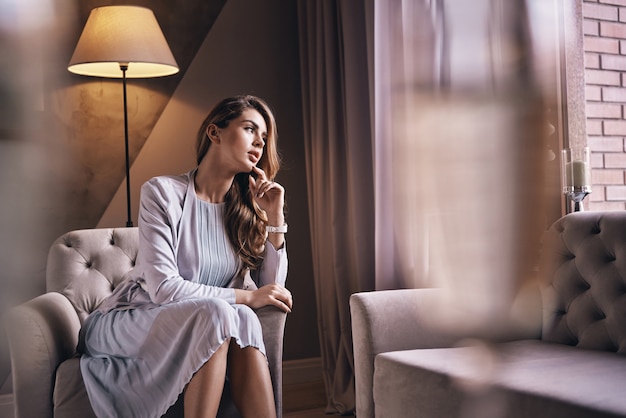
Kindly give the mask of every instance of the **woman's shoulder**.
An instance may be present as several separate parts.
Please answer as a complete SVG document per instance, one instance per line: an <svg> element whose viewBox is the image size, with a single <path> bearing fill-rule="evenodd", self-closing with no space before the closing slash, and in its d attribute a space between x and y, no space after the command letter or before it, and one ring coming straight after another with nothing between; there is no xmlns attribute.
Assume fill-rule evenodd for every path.
<svg viewBox="0 0 626 418"><path fill-rule="evenodd" d="M142 187L143 189L166 190L179 190L185 192L189 184L191 176L191 173L184 173L186 174L174 175L162 175L153 177L144 183Z"/></svg>

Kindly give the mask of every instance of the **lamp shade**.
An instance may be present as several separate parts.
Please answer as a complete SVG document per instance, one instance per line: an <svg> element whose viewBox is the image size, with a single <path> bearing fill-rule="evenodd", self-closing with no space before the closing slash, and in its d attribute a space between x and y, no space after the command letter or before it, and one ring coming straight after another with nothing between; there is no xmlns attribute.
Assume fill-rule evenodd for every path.
<svg viewBox="0 0 626 418"><path fill-rule="evenodd" d="M136 6L107 6L92 9L68 66L70 72L82 75L112 78L123 78L120 64L128 64L126 78L147 78L171 75L177 73L179 69L153 12L147 8Z"/></svg>

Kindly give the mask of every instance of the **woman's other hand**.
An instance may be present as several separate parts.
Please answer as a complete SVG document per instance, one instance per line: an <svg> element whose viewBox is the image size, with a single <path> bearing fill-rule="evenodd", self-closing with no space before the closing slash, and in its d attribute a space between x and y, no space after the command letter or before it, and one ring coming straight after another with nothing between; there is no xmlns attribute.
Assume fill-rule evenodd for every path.
<svg viewBox="0 0 626 418"><path fill-rule="evenodd" d="M266 306L274 306L285 312L291 312L293 302L291 292L284 287L277 284L268 284L254 291L250 291L239 289L235 289L236 295L236 303L247 305L254 309L257 309Z"/></svg>

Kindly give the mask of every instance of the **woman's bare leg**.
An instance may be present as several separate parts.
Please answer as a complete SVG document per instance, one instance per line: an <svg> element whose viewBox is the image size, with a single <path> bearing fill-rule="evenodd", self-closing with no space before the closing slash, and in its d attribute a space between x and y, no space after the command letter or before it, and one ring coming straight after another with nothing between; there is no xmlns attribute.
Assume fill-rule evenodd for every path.
<svg viewBox="0 0 626 418"><path fill-rule="evenodd" d="M228 353L230 339L227 339L220 347L192 378L186 388L184 396L184 418L214 418L217 414L225 382Z"/></svg>
<svg viewBox="0 0 626 418"><path fill-rule="evenodd" d="M258 349L251 347L241 348L233 339L230 344L229 355L229 372L232 397L240 412L243 417L276 418L276 413L272 383L267 361L264 355Z"/></svg>

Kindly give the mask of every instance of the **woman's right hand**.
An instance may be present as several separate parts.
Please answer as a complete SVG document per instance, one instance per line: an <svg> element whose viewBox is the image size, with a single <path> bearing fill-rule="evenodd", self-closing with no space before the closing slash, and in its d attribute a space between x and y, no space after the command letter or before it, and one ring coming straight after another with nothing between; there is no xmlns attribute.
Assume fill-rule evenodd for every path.
<svg viewBox="0 0 626 418"><path fill-rule="evenodd" d="M277 284L268 284L254 291L250 291L239 289L235 289L236 295L236 303L247 305L254 309L257 309L266 306L275 306L285 312L291 312L293 301L292 296L290 291L284 287Z"/></svg>

